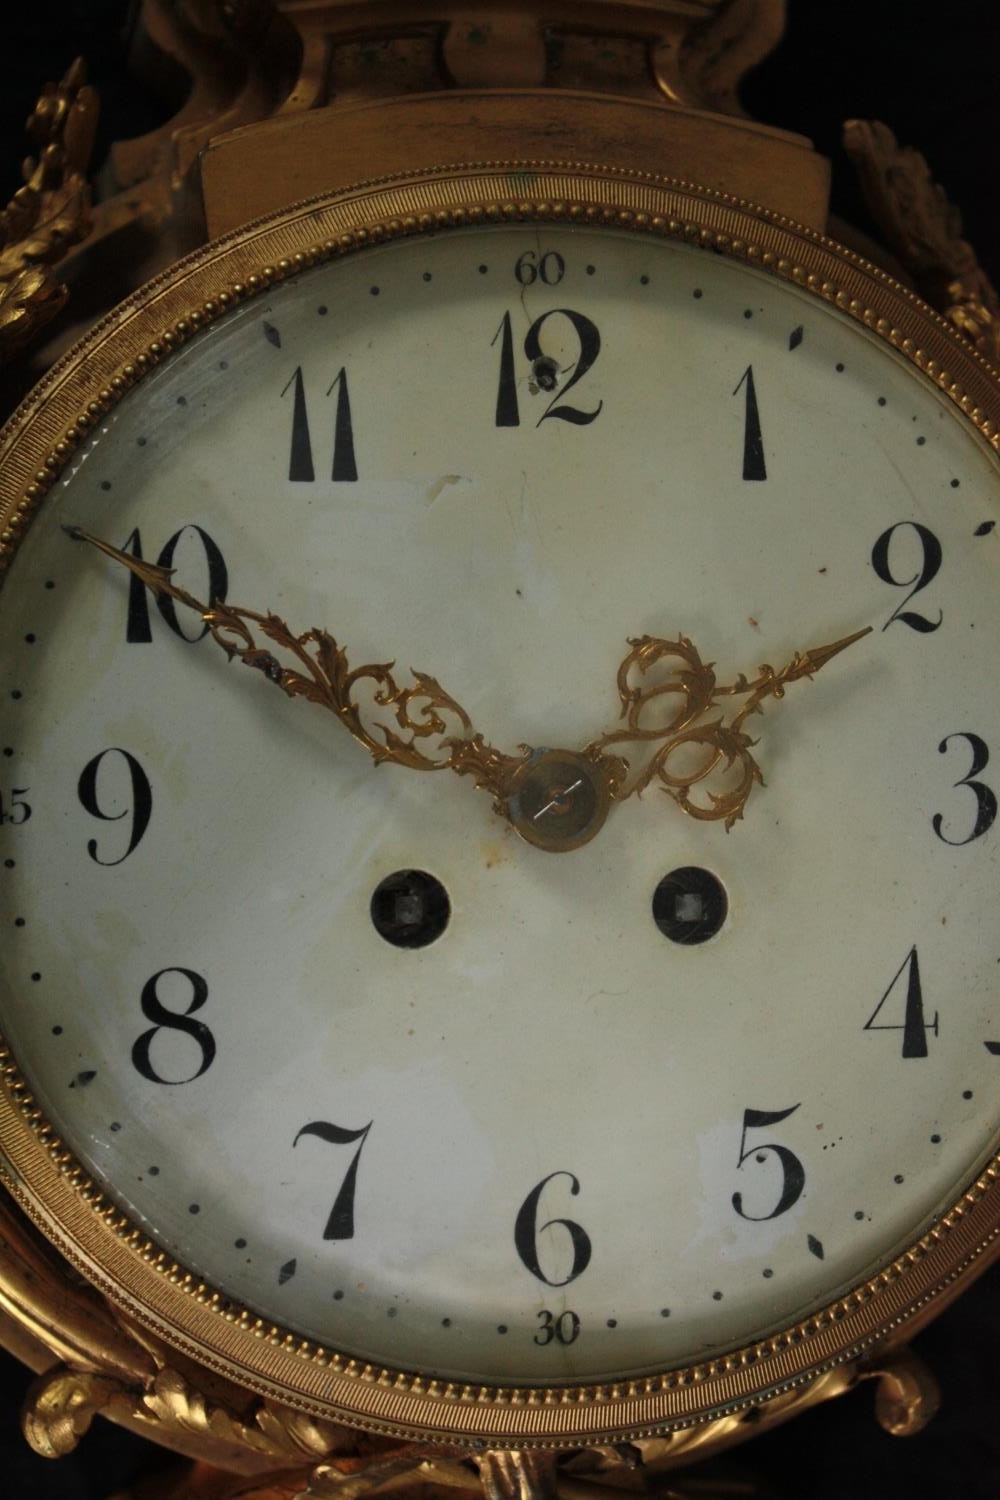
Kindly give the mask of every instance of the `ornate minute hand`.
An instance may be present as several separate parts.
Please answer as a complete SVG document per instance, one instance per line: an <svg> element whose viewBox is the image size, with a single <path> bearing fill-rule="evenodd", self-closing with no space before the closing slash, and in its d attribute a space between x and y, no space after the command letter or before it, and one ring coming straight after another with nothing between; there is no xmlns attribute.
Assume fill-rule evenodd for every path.
<svg viewBox="0 0 1000 1500"><path fill-rule="evenodd" d="M280 617L216 601L208 607L172 581L172 570L136 558L76 526L64 527L70 537L87 542L128 569L154 594L171 598L196 612L227 656L255 668L289 696L306 698L333 713L378 764L387 761L421 771L446 770L470 777L493 797L493 809L530 843L553 852L566 852L591 840L603 824L612 803L641 792L655 780L685 812L700 820L724 819L727 832L740 817L753 786L764 781L742 724L769 697L783 697L787 683L812 675L841 650L870 632L865 629L830 645L795 655L780 672L763 664L752 681L741 674L732 684L722 686L686 636L672 642L647 636L630 640L631 649L618 670L618 690L627 727L605 734L579 751L521 746L518 757L497 750L475 731L467 713L430 674L412 671L413 684L402 687L393 675L394 662L350 668L345 651L327 631L315 628L296 636ZM654 743L657 747L643 769L628 781L629 761L607 752L608 746L632 742ZM725 696L746 698L727 725L721 716L704 723L705 715ZM708 790L706 804L693 801L692 789L718 771L729 783L719 794ZM653 725L642 722L652 702L676 700L672 715ZM256 639L254 630L296 662L290 667ZM665 659L677 663L659 680L649 680L647 674ZM631 681L634 671L644 680L640 686Z"/></svg>
<svg viewBox="0 0 1000 1500"><path fill-rule="evenodd" d="M626 728L606 733L587 747L587 753L602 754L610 744L658 742L658 746L643 769L614 793L618 801L641 792L654 781L689 815L700 820L724 820L727 832L740 817L755 783L764 785L763 775L750 749L756 742L742 728L750 714L760 712L767 697L783 698L787 684L813 675L842 650L870 633L870 626L828 645L796 653L779 671L764 663L752 681L740 674L732 684L717 684L713 663L704 663L691 641L682 635L674 642L647 636L629 639L632 648L619 667L617 682ZM705 716L723 696L742 697L746 700L727 724L722 716L705 722ZM717 772L725 787L718 793L706 789L707 802L694 802L691 790ZM642 720L656 700L674 701L672 713L655 725ZM676 663L660 681L645 681L652 668L671 658ZM644 680L640 686L634 683L635 672Z"/></svg>
<svg viewBox="0 0 1000 1500"><path fill-rule="evenodd" d="M577 847L597 832L626 773L626 762L598 751L579 753L520 746L519 757L500 752L475 731L467 712L427 673L412 671L413 684L402 687L393 676L394 662L350 668L344 648L326 630L315 628L296 636L279 616L214 601L209 607L172 581L173 570L138 559L76 526L63 527L73 539L85 541L124 566L154 594L176 600L198 614L229 659L236 657L257 670L291 697L302 697L331 711L378 764L386 761L423 771L448 770L474 778L476 786L493 794L494 810L530 842L555 852ZM285 665L272 650L258 644L254 630L294 660L295 666ZM359 701L358 687L368 686L367 702ZM379 721L379 710L388 711L389 723Z"/></svg>

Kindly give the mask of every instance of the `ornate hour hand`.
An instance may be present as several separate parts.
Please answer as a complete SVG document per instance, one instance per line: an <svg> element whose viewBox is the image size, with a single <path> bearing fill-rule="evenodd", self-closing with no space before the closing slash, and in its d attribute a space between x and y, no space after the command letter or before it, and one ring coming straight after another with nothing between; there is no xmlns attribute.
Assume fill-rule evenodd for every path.
<svg viewBox="0 0 1000 1500"><path fill-rule="evenodd" d="M290 697L303 697L333 713L377 763L390 762L421 771L449 770L474 779L476 786L492 794L494 809L528 842L559 853L588 841L602 824L628 769L624 760L589 749L582 753L520 746L517 757L500 752L475 731L467 712L428 674L412 670L413 683L403 686L396 681L393 662L350 668L345 651L328 631L316 627L297 636L280 617L217 601L207 606L172 581L173 570L138 559L76 526L63 527L73 539L85 541L124 566L155 595L169 597L196 612L226 655L257 669ZM258 636L293 660L286 665Z"/></svg>
<svg viewBox="0 0 1000 1500"><path fill-rule="evenodd" d="M617 681L626 727L605 734L587 746L587 753L603 754L610 745L645 742L656 747L643 768L615 792L617 801L640 793L655 781L688 815L701 820L724 820L727 832L741 817L754 784L764 785L763 775L750 749L757 743L742 728L749 715L761 712L766 699L783 697L787 684L813 675L842 650L870 633L870 626L828 645L796 653L779 671L764 663L753 680L741 674L730 684L717 683L713 663L704 663L692 642L682 635L674 642L648 636L629 639L631 649L619 667ZM727 723L724 716L705 718L726 696L745 700ZM713 777L721 789L702 788L707 800L695 801L693 791ZM666 673L653 671L669 661Z"/></svg>

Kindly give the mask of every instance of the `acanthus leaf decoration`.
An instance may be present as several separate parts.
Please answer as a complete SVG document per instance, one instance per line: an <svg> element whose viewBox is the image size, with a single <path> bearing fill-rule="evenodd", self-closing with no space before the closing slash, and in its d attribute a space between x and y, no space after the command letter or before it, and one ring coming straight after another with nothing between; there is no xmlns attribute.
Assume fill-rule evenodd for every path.
<svg viewBox="0 0 1000 1500"><path fill-rule="evenodd" d="M880 121L847 120L843 129L844 146L857 171L864 196L881 235L912 277L918 290L981 355L1000 365L1000 297L970 244L963 237L962 216L939 183L934 181L929 163L918 150L900 145L891 129Z"/></svg>
<svg viewBox="0 0 1000 1500"><path fill-rule="evenodd" d="M28 133L38 149L38 158L28 157L23 167L24 182L0 214L0 363L31 341L35 334L59 312L69 296L68 290L51 268L71 246L85 238L90 228L91 196L86 174L97 127L98 105L97 92L86 84L86 69L81 59L75 60L60 83L46 85L28 122Z"/></svg>

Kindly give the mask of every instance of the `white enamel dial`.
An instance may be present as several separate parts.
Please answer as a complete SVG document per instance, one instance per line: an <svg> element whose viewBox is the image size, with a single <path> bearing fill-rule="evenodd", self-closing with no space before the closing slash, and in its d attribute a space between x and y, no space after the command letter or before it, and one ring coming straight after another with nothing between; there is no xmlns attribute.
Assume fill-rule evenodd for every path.
<svg viewBox="0 0 1000 1500"><path fill-rule="evenodd" d="M996 794L1000 786L997 464L948 402L880 342L805 294L731 261L612 231L499 227L389 244L304 274L217 323L123 399L50 496L17 555L0 599L0 1021L41 1105L87 1169L164 1248L235 1300L304 1335L380 1363L490 1381L563 1382L662 1369L741 1345L829 1301L916 1238L995 1149L1000 1125ZM749 722L764 777L734 830L688 818L656 789L616 805L592 843L558 856L528 846L466 779L374 763L332 717L227 661L184 608L162 610L121 567L65 536L66 523L173 566L185 588L333 633L353 666L389 660L433 674L493 745L580 748L617 723L616 672L632 636L689 637L723 682L870 626L871 633ZM426 871L447 893L448 925L425 947L396 946L372 922L371 896L387 876ZM718 932L698 945L674 942L653 920L653 893L671 871L695 867L717 878L729 902Z"/></svg>

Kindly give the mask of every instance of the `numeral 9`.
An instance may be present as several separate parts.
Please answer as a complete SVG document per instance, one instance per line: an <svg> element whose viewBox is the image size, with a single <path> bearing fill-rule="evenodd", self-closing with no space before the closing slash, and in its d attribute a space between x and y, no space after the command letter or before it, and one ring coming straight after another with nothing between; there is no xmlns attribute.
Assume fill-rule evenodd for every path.
<svg viewBox="0 0 1000 1500"><path fill-rule="evenodd" d="M127 751L118 747L111 747L97 754L82 770L78 784L78 796L83 807L90 815L105 821L114 822L130 815L131 821L128 844L124 852L116 858L105 859L100 857L96 839L89 839L87 846L88 853L93 861L104 866L113 866L121 863L136 849L148 826L152 812L152 792L149 780L138 761ZM105 793L104 806L99 797L99 775L102 764L109 756L122 758L127 766L130 780L130 797L120 811L108 811L107 806L120 806L120 800L113 793L108 797L108 776L100 776ZM116 778L113 770L111 775L112 789Z"/></svg>

